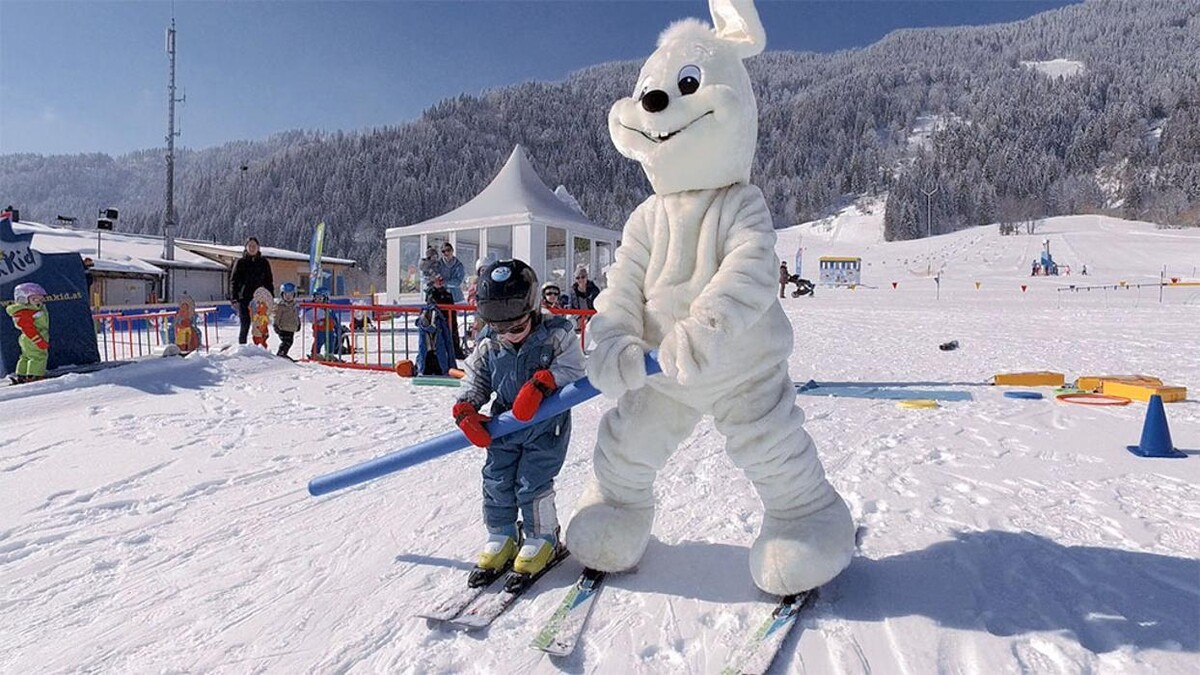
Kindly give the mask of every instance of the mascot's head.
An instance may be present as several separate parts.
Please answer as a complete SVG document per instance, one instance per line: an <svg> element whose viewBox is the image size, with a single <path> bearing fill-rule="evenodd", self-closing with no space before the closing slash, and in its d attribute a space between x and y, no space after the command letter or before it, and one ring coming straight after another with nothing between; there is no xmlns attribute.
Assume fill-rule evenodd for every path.
<svg viewBox="0 0 1200 675"><path fill-rule="evenodd" d="M757 138L757 106L743 59L760 53L765 48L765 33L751 0L708 0L715 28L691 18L673 24L660 35L657 49L644 64L632 96L617 101L610 110L608 124L613 143L622 154L640 163L657 194L716 188L748 181Z"/></svg>

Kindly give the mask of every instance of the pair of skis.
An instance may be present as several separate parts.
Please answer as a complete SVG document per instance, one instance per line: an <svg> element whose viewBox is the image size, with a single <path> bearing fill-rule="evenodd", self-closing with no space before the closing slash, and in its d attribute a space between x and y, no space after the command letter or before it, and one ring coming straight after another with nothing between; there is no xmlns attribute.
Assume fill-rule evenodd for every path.
<svg viewBox="0 0 1200 675"><path fill-rule="evenodd" d="M549 618L530 643L531 647L557 657L566 657L572 653L583 633L596 598L606 578L606 573L586 568L556 606ZM798 616L815 598L818 591L814 590L781 598L764 620L755 625L754 630L735 651L721 675L757 674L766 672L795 623ZM493 594L486 594L486 588L466 589L450 597L422 616L470 630L486 627L516 600L537 578L533 578L516 592L503 591Z"/></svg>
<svg viewBox="0 0 1200 675"><path fill-rule="evenodd" d="M490 581L474 587L467 586L456 591L439 602L432 609L417 615L430 621L444 623L457 628L470 631L486 628L518 599L531 586L542 576L557 565L569 555L563 548L538 574L512 583L513 573L500 572ZM495 586L501 586L497 591L490 591Z"/></svg>
<svg viewBox="0 0 1200 675"><path fill-rule="evenodd" d="M795 623L800 612L811 604L817 593L814 589L803 593L782 597L772 609L770 615L760 622L734 653L727 666L721 671L721 675L759 674L766 672ZM540 632L535 637L529 646L555 656L566 656L572 653L583 631L596 597L606 577L604 572L586 569L568 591Z"/></svg>

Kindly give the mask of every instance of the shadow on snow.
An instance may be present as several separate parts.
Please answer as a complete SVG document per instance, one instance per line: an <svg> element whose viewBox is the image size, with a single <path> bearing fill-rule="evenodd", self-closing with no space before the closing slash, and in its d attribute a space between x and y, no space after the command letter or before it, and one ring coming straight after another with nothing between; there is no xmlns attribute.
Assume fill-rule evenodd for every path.
<svg viewBox="0 0 1200 675"><path fill-rule="evenodd" d="M1105 653L1125 647L1200 652L1200 561L1150 553L1086 546L1064 546L1039 535L994 531L957 533L953 540L936 543L925 549L879 559L857 557L832 586L838 597L828 611L847 620L874 621L903 616L925 616L944 626L1006 636L1042 631L1071 633L1080 645L1095 653Z"/></svg>

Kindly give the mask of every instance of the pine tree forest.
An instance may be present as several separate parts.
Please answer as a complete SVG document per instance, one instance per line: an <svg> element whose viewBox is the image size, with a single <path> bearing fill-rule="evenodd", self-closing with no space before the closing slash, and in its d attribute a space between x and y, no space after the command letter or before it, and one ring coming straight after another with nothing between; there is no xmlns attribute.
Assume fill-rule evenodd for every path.
<svg viewBox="0 0 1200 675"><path fill-rule="evenodd" d="M769 51L748 61L758 97L760 128L753 179L767 197L777 228L811 220L860 195L886 195L885 234L888 239L910 239L993 222L1015 222L1060 214L1102 212L1178 227L1200 226L1200 0L1103 0L1074 5L1006 25L896 31L869 48L826 54ZM526 146L533 165L551 189L564 185L595 223L617 230L650 189L637 164L618 155L608 137L606 117L613 100L631 94L639 63L615 63L592 66L558 82L529 82L441 101L412 121L382 128L339 131L288 131L261 141L241 141L201 150L177 150L176 171L179 236L234 244L253 234L265 244L305 251L315 222L327 222L326 254L353 258L376 280L384 276L384 230L418 222L456 208L486 186L517 143ZM161 233L166 190L163 148L122 155L0 155L0 200L19 206L24 219L53 223L57 214L87 215L104 205L121 207L120 230ZM1074 73L1059 75L1034 66L1057 58L1082 64Z"/></svg>

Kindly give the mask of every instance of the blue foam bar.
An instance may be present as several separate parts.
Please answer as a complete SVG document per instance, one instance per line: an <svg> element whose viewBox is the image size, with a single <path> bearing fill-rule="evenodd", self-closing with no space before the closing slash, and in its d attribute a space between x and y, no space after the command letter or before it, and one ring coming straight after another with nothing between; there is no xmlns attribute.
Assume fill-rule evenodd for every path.
<svg viewBox="0 0 1200 675"><path fill-rule="evenodd" d="M318 496L349 487L392 473L471 446L472 445L459 429L449 432L401 450L331 473L320 476L309 482L308 490L311 495ZM517 420L507 411L486 425L494 440L552 417L595 397L600 393L586 377L559 389L544 400L531 420L523 422ZM644 356L648 376L661 372L654 350Z"/></svg>

